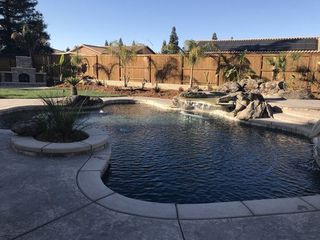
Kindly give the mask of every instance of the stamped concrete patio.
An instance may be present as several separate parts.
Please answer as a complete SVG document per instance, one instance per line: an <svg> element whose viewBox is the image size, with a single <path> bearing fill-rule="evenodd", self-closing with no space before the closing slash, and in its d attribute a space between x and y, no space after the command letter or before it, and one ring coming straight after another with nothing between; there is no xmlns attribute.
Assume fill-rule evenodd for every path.
<svg viewBox="0 0 320 240"><path fill-rule="evenodd" d="M11 149L10 140L13 133L8 130L0 130L0 239L107 239L136 240L173 239L199 240L204 239L244 239L248 240L267 239L320 239L320 211L286 214L279 214L245 217L199 220L169 220L144 217L126 214L107 209L99 204L97 200L93 201L86 198L77 185L77 176L79 171L89 158L90 154L71 157L31 157L16 153ZM22 101L15 103L8 101L4 104L1 99L0 104L4 108L20 105ZM39 101L33 100L31 104L38 105Z"/></svg>

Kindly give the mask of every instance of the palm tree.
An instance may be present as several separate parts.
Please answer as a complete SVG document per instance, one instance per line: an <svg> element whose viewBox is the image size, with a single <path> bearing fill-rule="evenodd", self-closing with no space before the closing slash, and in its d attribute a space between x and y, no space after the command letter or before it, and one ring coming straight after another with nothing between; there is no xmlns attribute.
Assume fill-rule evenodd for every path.
<svg viewBox="0 0 320 240"><path fill-rule="evenodd" d="M223 75L226 80L231 81L239 81L242 79L252 75L255 73L250 67L251 63L250 62L246 56L246 51L243 52L238 54L235 54L229 58L223 55L220 55L219 59L221 59L221 60L218 65L216 72L218 74L222 71L223 71Z"/></svg>
<svg viewBox="0 0 320 240"><path fill-rule="evenodd" d="M72 72L73 72L75 76L79 76L81 74L83 66L83 60L82 56L80 56L78 52L77 50L76 55L72 55L70 61L71 66L72 70Z"/></svg>
<svg viewBox="0 0 320 240"><path fill-rule="evenodd" d="M280 72L282 72L283 76L283 80L285 80L285 75L287 64L287 56L285 55L281 55L281 56L270 58L268 58L266 59L268 64L273 67L273 80L277 80L277 78Z"/></svg>
<svg viewBox="0 0 320 240"><path fill-rule="evenodd" d="M193 86L194 80L194 68L195 66L202 57L204 57L204 52L205 52L204 48L200 46L193 40L190 40L185 42L185 48L184 55L188 60L189 63L191 67L190 74L190 88L194 87Z"/></svg>
<svg viewBox="0 0 320 240"><path fill-rule="evenodd" d="M48 44L47 40L36 31L34 31L31 29L30 29L28 25L24 25L21 32L13 32L11 36L11 38L15 41L19 43L22 48L27 49L29 56L32 58L36 50L39 46L43 46L48 45Z"/></svg>
<svg viewBox="0 0 320 240"><path fill-rule="evenodd" d="M71 89L70 88L71 92L71 96L75 96L78 95L77 86L79 83L80 81L81 80L75 77L71 77L67 79L66 80L66 81L69 85L70 83Z"/></svg>
<svg viewBox="0 0 320 240"><path fill-rule="evenodd" d="M127 87L128 85L129 77L127 74L127 65L131 62L133 58L136 54L135 53L132 49L127 47L120 42L116 41L111 44L112 48L111 46L112 55L117 56L119 60L120 69L121 73L121 76L123 76L124 83L124 87Z"/></svg>

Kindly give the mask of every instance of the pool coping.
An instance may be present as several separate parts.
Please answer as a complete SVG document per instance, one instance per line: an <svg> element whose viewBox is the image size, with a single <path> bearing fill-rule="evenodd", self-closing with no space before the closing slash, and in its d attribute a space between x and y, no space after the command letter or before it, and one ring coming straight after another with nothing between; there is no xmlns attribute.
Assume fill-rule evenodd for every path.
<svg viewBox="0 0 320 240"><path fill-rule="evenodd" d="M197 220L238 218L299 213L320 211L320 194L298 197L241 201L192 204L161 203L144 201L127 197L116 192L104 185L101 178L110 165L111 149L109 141L107 139L105 143L101 148L91 149L92 154L88 161L79 169L76 179L79 188L86 197L101 206L114 211L131 215L152 218L174 220ZM103 105L120 104L143 103L161 108L167 110L179 111L181 110L172 108L168 105L160 103L154 100L134 98L122 98L120 99L113 99L105 100ZM227 114L216 112L212 115L220 116L238 122L261 127L273 128L275 126L279 129L277 124L268 123L257 121L241 121L233 119ZM306 132L287 127L285 122L280 122L281 130L304 136L307 136ZM33 106L17 107L4 110L4 112L31 109L40 107L34 104Z"/></svg>
<svg viewBox="0 0 320 240"><path fill-rule="evenodd" d="M104 148L107 143L108 138L105 133L94 128L89 128L91 129L84 130L89 136L88 138L81 141L74 142L68 143L55 143L36 140L35 138L28 136L23 136L15 135L11 137L11 145L13 149L17 152L22 153L28 155L52 155L65 156L69 155L82 154L94 151L100 149Z"/></svg>

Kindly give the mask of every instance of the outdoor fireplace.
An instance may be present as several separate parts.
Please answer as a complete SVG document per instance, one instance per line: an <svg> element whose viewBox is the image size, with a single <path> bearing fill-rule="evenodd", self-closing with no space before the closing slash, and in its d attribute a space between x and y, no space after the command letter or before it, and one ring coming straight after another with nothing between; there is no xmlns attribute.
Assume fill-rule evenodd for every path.
<svg viewBox="0 0 320 240"><path fill-rule="evenodd" d="M19 73L19 82L24 82L22 83L29 82L30 82L30 76L29 75L25 73L21 73L20 75Z"/></svg>
<svg viewBox="0 0 320 240"><path fill-rule="evenodd" d="M11 67L11 71L6 71L0 72L1 77L2 81L1 80L0 85L11 86L45 86L46 84L46 74L44 73L36 72L36 70L32 65L32 61L30 57L24 56L16 56L16 67Z"/></svg>

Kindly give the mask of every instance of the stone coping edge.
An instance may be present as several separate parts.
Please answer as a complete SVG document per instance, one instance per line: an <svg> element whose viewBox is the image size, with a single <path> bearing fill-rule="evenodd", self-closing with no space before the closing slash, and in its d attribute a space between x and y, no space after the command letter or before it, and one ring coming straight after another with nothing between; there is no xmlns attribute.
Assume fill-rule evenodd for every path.
<svg viewBox="0 0 320 240"><path fill-rule="evenodd" d="M90 136L88 138L82 141L75 142L69 143L54 143L39 141L32 137L27 137L15 135L11 137L11 147L18 152L23 153L29 155L36 155L40 154L45 155L68 155L81 154L91 152L98 149L104 148L107 143L107 139L108 139L107 135L103 132L96 129L92 128L84 131Z"/></svg>
<svg viewBox="0 0 320 240"><path fill-rule="evenodd" d="M310 196L289 198L269 199L242 201L193 204L186 204L164 203L151 202L130 198L113 191L105 185L102 180L102 176L110 166L111 150L110 144L107 143L105 148L101 151L93 153L89 159L80 169L77 176L77 182L80 189L85 196L94 202L110 210L126 214L144 217L171 220L194 220L217 219L234 218L273 215L299 213L305 212L320 211L320 194Z"/></svg>

